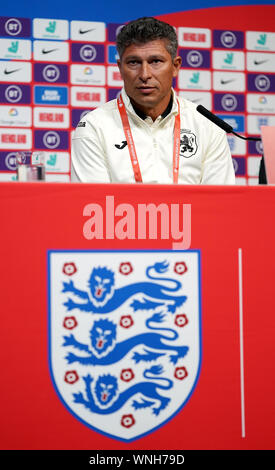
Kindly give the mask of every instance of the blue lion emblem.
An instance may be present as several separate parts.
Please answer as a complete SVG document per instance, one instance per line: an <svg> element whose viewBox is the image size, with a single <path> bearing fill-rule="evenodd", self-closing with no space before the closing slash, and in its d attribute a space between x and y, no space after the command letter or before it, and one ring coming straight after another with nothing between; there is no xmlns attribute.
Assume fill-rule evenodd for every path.
<svg viewBox="0 0 275 470"><path fill-rule="evenodd" d="M117 289L114 288L115 279L113 271L105 267L98 267L93 269L88 282L89 292L75 288L73 281L67 282L63 282L63 293L70 292L85 301L79 304L70 298L64 303L68 310L78 309L83 312L104 313L108 313L118 308L131 297L136 294L143 294L154 300L149 300L145 297L142 301L134 299L131 305L134 310L147 310L168 304L168 311L174 313L177 307L181 306L186 300L186 296L175 296L174 293L180 290L182 285L179 281L169 278L156 277L151 274L151 271L155 271L155 273L160 274L164 273L168 270L169 264L165 262L158 262L146 269L146 275L148 279L155 281L160 281L164 284L149 281L133 283Z"/></svg>
<svg viewBox="0 0 275 470"><path fill-rule="evenodd" d="M142 395L141 401L133 400L131 405L135 410L155 406L152 408L153 414L157 416L162 410L166 408L170 401L170 398L161 395L157 389L168 390L173 387L173 383L170 379L162 377L156 377L163 372L162 366L156 365L144 371L143 375L145 379L154 379L159 382L147 381L140 382L119 393L117 378L109 374L99 376L93 388L91 386L93 379L90 374L82 378L85 384L85 395L81 392L73 394L74 402L82 405L93 413L104 414L110 414L115 412L121 408L128 400L138 394Z"/></svg>
<svg viewBox="0 0 275 470"><path fill-rule="evenodd" d="M84 351L87 355L83 357L70 352L66 357L68 363L76 362L86 365L108 365L119 361L130 351L136 346L141 345L156 350L166 351L164 352L155 352L144 349L144 355L137 352L133 354L132 359L137 363L144 361L148 362L156 359L164 355L167 350L176 353L170 356L170 361L175 365L180 358L182 358L188 353L188 346L176 346L170 343L176 340L179 336L175 330L168 328L151 327L151 322L160 323L164 320L164 315L156 313L146 321L146 325L149 330L156 330L168 333L168 336L159 332L147 332L136 335L116 344L116 325L112 322L108 320L101 320L95 321L90 333L91 346L77 341L73 334L64 337L64 341L63 346L72 346L80 351Z"/></svg>

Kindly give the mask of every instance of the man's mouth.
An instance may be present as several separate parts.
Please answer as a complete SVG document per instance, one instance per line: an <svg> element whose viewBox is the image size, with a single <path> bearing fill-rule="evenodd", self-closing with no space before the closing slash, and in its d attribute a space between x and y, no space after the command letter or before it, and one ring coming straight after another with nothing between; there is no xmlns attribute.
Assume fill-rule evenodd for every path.
<svg viewBox="0 0 275 470"><path fill-rule="evenodd" d="M138 87L138 90L142 93L146 94L151 92L155 90L155 87L149 86L141 86L143 87Z"/></svg>

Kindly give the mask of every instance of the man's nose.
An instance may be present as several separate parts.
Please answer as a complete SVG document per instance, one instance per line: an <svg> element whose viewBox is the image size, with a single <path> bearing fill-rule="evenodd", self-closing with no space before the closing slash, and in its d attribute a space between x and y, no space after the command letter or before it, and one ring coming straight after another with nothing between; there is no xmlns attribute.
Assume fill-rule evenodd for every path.
<svg viewBox="0 0 275 470"><path fill-rule="evenodd" d="M151 79L151 70L150 63L149 65L148 62L143 61L140 68L140 73L139 78L143 81L147 81L150 77Z"/></svg>

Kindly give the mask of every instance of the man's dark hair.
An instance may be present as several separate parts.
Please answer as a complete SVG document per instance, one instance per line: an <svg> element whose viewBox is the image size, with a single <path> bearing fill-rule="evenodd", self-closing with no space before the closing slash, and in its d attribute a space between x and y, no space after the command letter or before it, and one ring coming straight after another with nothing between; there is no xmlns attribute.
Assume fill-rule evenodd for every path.
<svg viewBox="0 0 275 470"><path fill-rule="evenodd" d="M116 44L118 53L121 59L126 48L132 44L144 44L151 41L161 39L165 39L167 50L173 59L176 57L178 45L177 36L173 27L166 23L151 17L144 17L130 22L123 27L117 36Z"/></svg>

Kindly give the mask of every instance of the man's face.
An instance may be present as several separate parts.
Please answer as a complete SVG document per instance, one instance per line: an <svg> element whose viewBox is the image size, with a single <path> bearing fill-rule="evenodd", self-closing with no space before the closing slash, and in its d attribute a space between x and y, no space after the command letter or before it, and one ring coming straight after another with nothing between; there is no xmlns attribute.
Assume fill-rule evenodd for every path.
<svg viewBox="0 0 275 470"><path fill-rule="evenodd" d="M118 64L126 92L133 102L141 109L147 111L154 108L159 116L166 108L169 102L171 94L172 79L177 76L181 65L181 58L177 57L173 59L167 50L165 40L160 39L141 44L132 44L126 48L122 57Z"/></svg>

